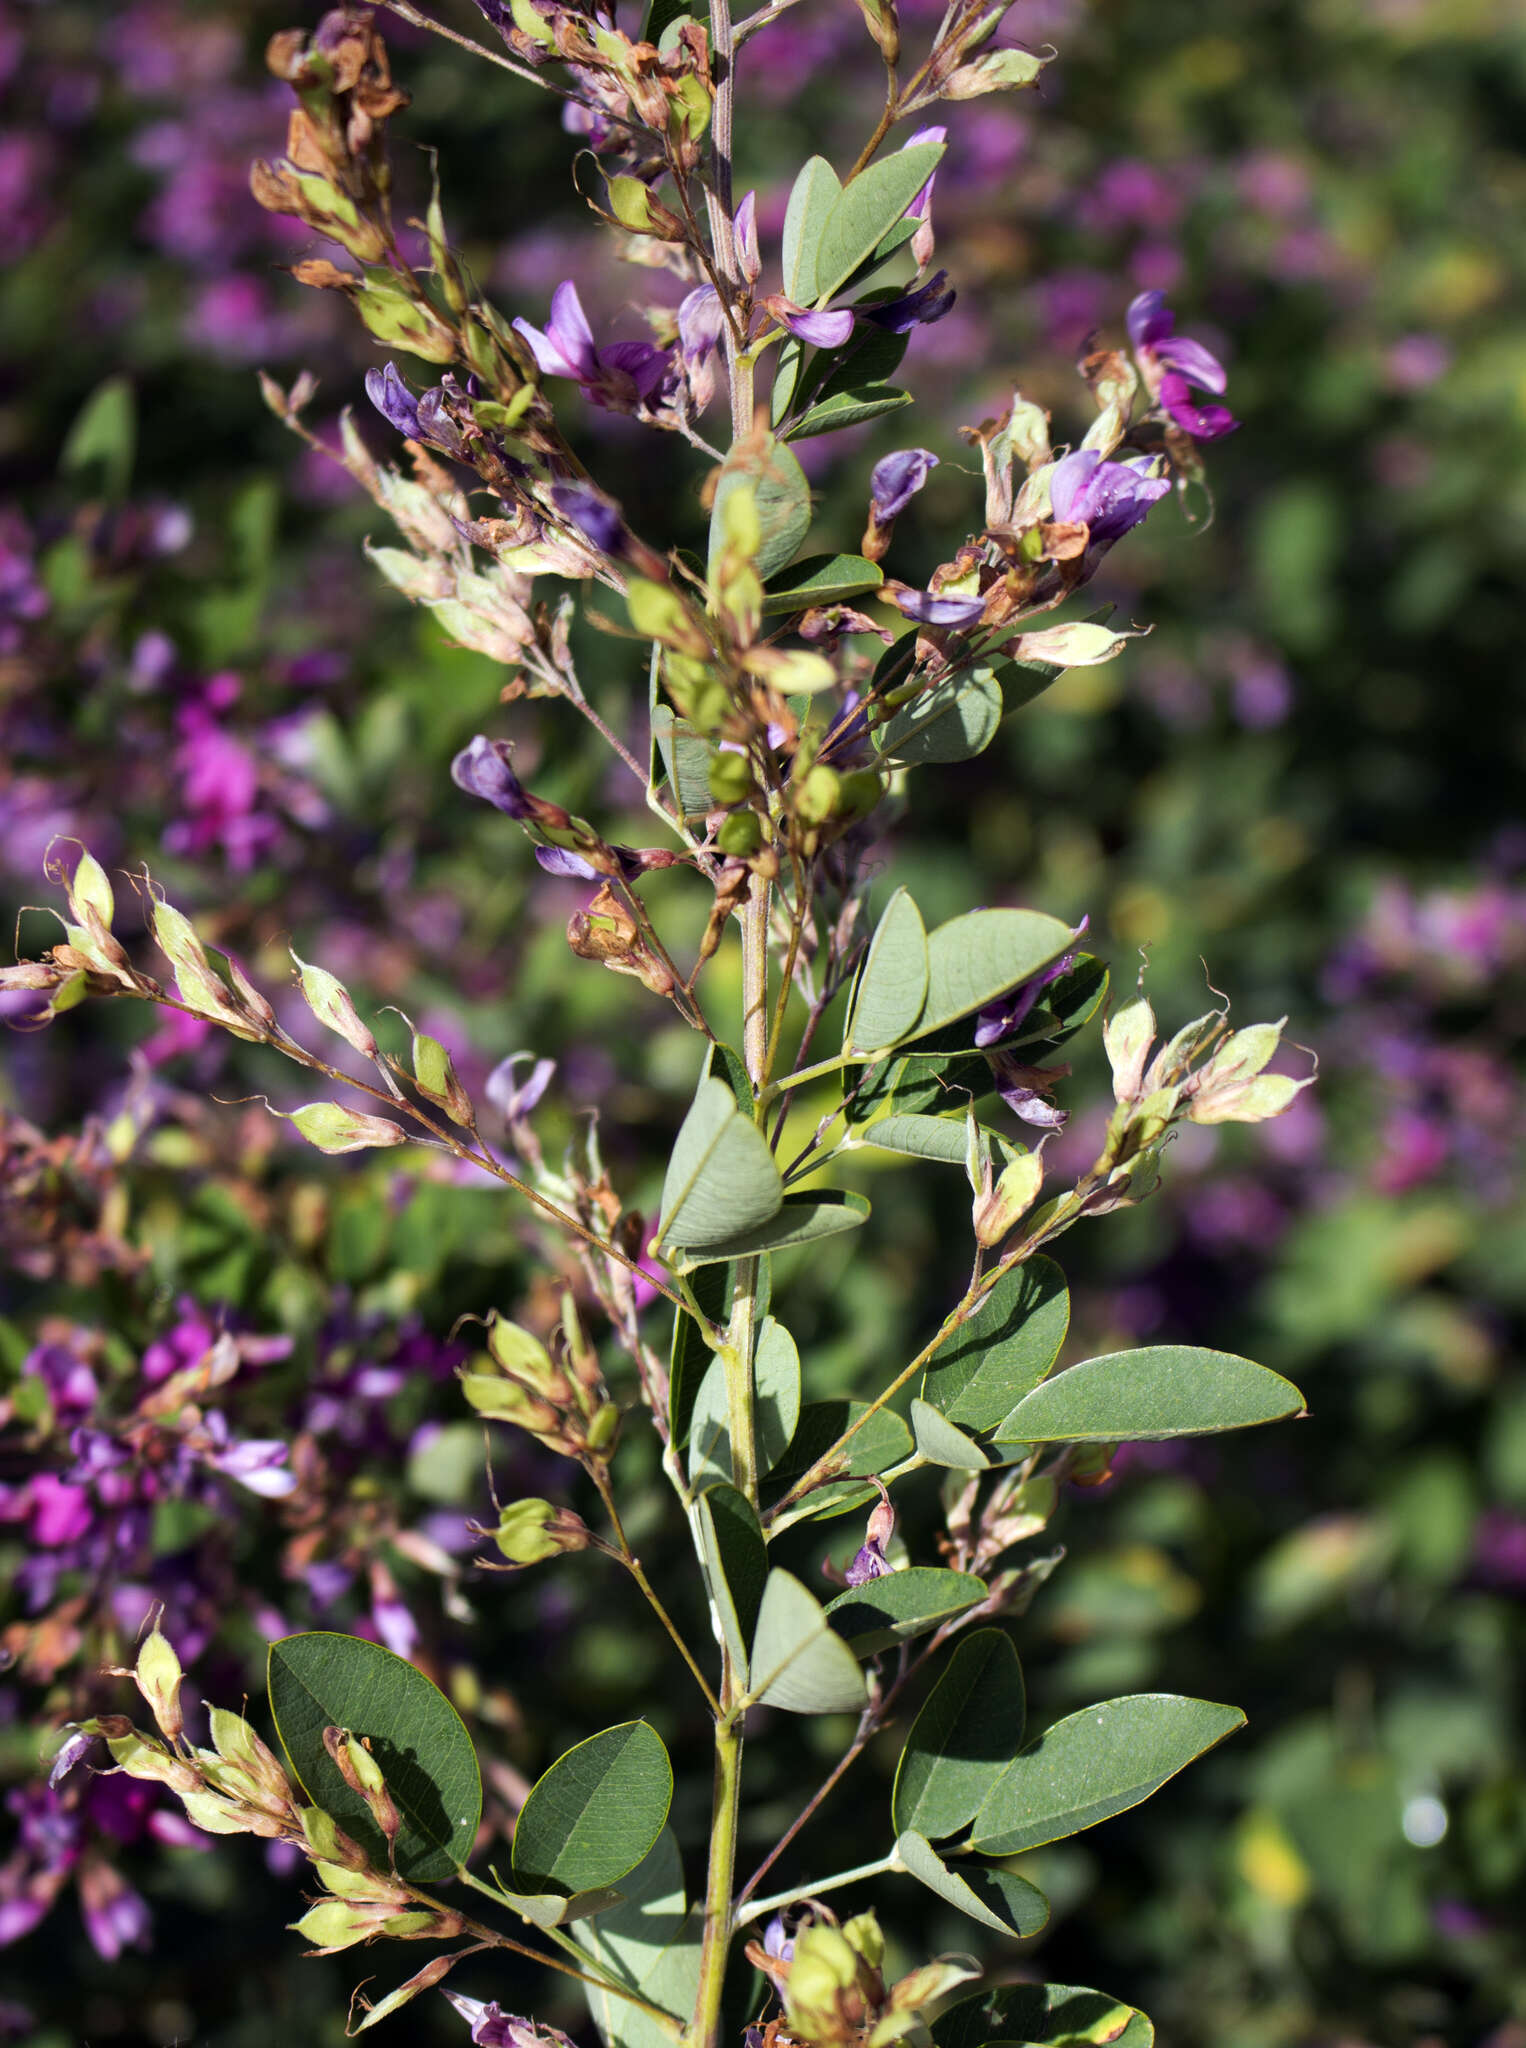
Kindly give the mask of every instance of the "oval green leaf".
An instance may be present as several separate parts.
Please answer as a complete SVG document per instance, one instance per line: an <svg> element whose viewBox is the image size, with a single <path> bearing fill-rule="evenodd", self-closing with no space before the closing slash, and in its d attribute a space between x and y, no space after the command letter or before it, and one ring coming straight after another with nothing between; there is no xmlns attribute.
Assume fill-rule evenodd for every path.
<svg viewBox="0 0 1526 2048"><path fill-rule="evenodd" d="M698 1517L705 1572L714 1608L719 1617L726 1644L742 1682L746 1684L749 1646L755 1630L768 1570L766 1545L758 1515L741 1491L728 1483L712 1486L699 1501Z"/></svg>
<svg viewBox="0 0 1526 2048"><path fill-rule="evenodd" d="M757 1448L760 1470L771 1471L786 1456L797 1428L801 1404L802 1375L798 1348L788 1330L769 1315L761 1323L755 1348L753 1374L755 1391Z"/></svg>
<svg viewBox="0 0 1526 2048"><path fill-rule="evenodd" d="M809 485L796 456L770 434L761 439L751 436L733 446L722 464L713 502L709 543L708 575L713 581L724 544L724 502L731 492L746 483L753 489L762 541L753 567L765 583L793 560L809 531L811 518Z"/></svg>
<svg viewBox="0 0 1526 2048"><path fill-rule="evenodd" d="M987 1598L987 1582L972 1574L931 1567L914 1567L884 1575L842 1592L824 1609L831 1625L857 1657L865 1657L932 1631Z"/></svg>
<svg viewBox="0 0 1526 2048"><path fill-rule="evenodd" d="M1162 1346L1106 1355L1078 1364L1023 1397L1002 1420L995 1439L1002 1442L1112 1442L1157 1440L1237 1429L1300 1415L1306 1406L1299 1390L1278 1374L1235 1355L1184 1346Z"/></svg>
<svg viewBox="0 0 1526 2048"><path fill-rule="evenodd" d="M388 1868L387 1845L362 1799L348 1788L323 1746L323 1729L336 1725L368 1739L403 1821L395 1846L399 1872L412 1881L426 1884L446 1878L465 1863L480 1821L482 1792L479 1768L470 1738L455 1708L421 1671L380 1645L329 1631L289 1636L270 1645L267 1682L276 1729L298 1783L311 1800L365 1847L375 1868Z"/></svg>
<svg viewBox="0 0 1526 2048"><path fill-rule="evenodd" d="M637 1720L605 1730L568 1750L535 1784L518 1817L513 1842L513 1866L517 1875L538 1889L559 1888L574 1893L613 1884L642 1863L664 1827L672 1797L672 1770L664 1744L647 1722Z"/></svg>
<svg viewBox="0 0 1526 2048"><path fill-rule="evenodd" d="M918 907L904 887L892 894L876 930L858 982L846 1050L865 1054L892 1047L916 1027L925 1002L928 976L928 948L924 924Z"/></svg>
<svg viewBox="0 0 1526 2048"><path fill-rule="evenodd" d="M807 279L804 273L810 259L802 255L797 293L786 281L785 285L800 302L830 297L877 247L904 214L908 205L933 173L944 152L941 142L911 145L871 165L844 187L819 222L812 275Z"/></svg>
<svg viewBox="0 0 1526 2048"><path fill-rule="evenodd" d="M1052 916L1018 909L998 908L968 912L937 927L928 937L929 979L926 1005L918 1029L925 1034L980 1009L1032 977L1067 951L1074 942L1074 929Z"/></svg>
<svg viewBox="0 0 1526 2048"><path fill-rule="evenodd" d="M904 389L885 383L873 383L837 392L811 406L782 430L786 440L808 438L858 425L903 408L912 403L912 395Z"/></svg>
<svg viewBox="0 0 1526 2048"><path fill-rule="evenodd" d="M1012 1854L1072 1835L1141 1802L1193 1760L1245 1724L1245 1715L1238 1708L1169 1694L1144 1694L1116 1698L1067 1717L1014 1759L986 1797L973 1825L971 1845L994 1856Z"/></svg>
<svg viewBox="0 0 1526 2048"><path fill-rule="evenodd" d="M826 223L842 195L842 187L831 165L820 156L809 158L797 176L790 193L782 235L782 272L785 293L797 304L808 305L815 297L816 254Z"/></svg>
<svg viewBox="0 0 1526 2048"><path fill-rule="evenodd" d="M676 1139L664 1181L659 1239L682 1255L721 1244L740 1233L756 1230L778 1213L784 1198L781 1177L771 1149L757 1125L740 1111L729 1083L708 1075L702 1079Z"/></svg>
<svg viewBox="0 0 1526 2048"><path fill-rule="evenodd" d="M705 1263L785 1250L859 1227L871 1212L866 1198L850 1192L787 1195L769 1218L713 1242L697 1245L686 1241L670 1248L670 1262L675 1272L686 1273ZM767 1153L767 1146L754 1126L748 1125Z"/></svg>
<svg viewBox="0 0 1526 2048"><path fill-rule="evenodd" d="M764 591L762 610L765 616L784 614L838 603L881 587L884 574L878 565L852 553L809 557L790 568L775 587Z"/></svg>
<svg viewBox="0 0 1526 2048"><path fill-rule="evenodd" d="M1049 1903L1041 1891L1014 1873L973 1864L951 1867L943 1861L921 1833L905 1832L896 1841L895 1852L904 1869L940 1897L982 1925L1024 1939L1041 1931L1049 1919Z"/></svg>
<svg viewBox="0 0 1526 2048"><path fill-rule="evenodd" d="M1085 2044L1108 2044L1108 2048L1153 2048L1155 2030L1144 2014L1099 1991L1057 1984L1018 1984L991 1988L949 2007L933 2022L932 2033L936 2048L982 2048L998 2042L1022 2048L1081 2048Z"/></svg>
<svg viewBox="0 0 1526 2048"><path fill-rule="evenodd" d="M917 1114L893 1114L862 1129L854 1142L899 1155L964 1167L970 1148L968 1120L962 1117L956 1119Z"/></svg>
<svg viewBox="0 0 1526 2048"><path fill-rule="evenodd" d="M954 674L909 702L874 733L874 745L881 755L908 765L954 764L976 757L992 743L1005 712L1002 686L990 666L983 666Z"/></svg>
<svg viewBox="0 0 1526 2048"><path fill-rule="evenodd" d="M917 1452L925 1462L954 1470L983 1471L991 1462L982 1446L950 1422L927 1403L915 1397L910 1404L909 1417Z"/></svg>
<svg viewBox="0 0 1526 2048"><path fill-rule="evenodd" d="M860 1711L868 1699L863 1673L851 1650L829 1623L821 1605L798 1579L779 1568L768 1574L751 1651L751 1696L755 1702L802 1714Z"/></svg>
<svg viewBox="0 0 1526 2048"><path fill-rule="evenodd" d="M1026 1712L1025 1685L1016 1650L1002 1629L983 1629L963 1638L913 1724L898 1766L892 1794L893 1821L898 1833L914 1831L933 1840L952 1835L970 1823L1022 1745Z"/></svg>
<svg viewBox="0 0 1526 2048"><path fill-rule="evenodd" d="M1044 1380L1053 1367L1068 1330L1070 1303L1064 1275L1054 1262L1040 1255L1011 1269L1000 1278L975 1313L930 1360L923 1382L922 1398L948 1420L965 1429L979 1431L1002 1425L1002 1436L1017 1404Z"/></svg>

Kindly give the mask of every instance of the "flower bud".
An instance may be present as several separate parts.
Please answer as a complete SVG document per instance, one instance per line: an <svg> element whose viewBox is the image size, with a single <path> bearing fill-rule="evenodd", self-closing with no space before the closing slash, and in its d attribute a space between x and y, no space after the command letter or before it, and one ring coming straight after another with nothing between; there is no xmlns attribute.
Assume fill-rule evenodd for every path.
<svg viewBox="0 0 1526 2048"><path fill-rule="evenodd" d="M150 1782L162 1783L178 1794L197 1791L203 1782L194 1766L171 1754L130 1726L126 1734L107 1736L107 1745L116 1766L126 1775Z"/></svg>
<svg viewBox="0 0 1526 2048"><path fill-rule="evenodd" d="M1109 1017L1103 1031L1104 1046L1112 1071L1115 1099L1120 1104L1133 1101L1139 1094L1149 1051L1157 1030L1156 1018L1149 1002L1142 995Z"/></svg>
<svg viewBox="0 0 1526 2048"><path fill-rule="evenodd" d="M302 1106L287 1117L310 1144L326 1154L335 1155L407 1143L407 1135L400 1126L388 1119L349 1109L334 1103L322 1102Z"/></svg>
<svg viewBox="0 0 1526 2048"><path fill-rule="evenodd" d="M736 859L747 859L759 849L763 840L763 826L756 813L750 810L739 810L728 816L723 822L717 834L717 844L723 854Z"/></svg>
<svg viewBox="0 0 1526 2048"><path fill-rule="evenodd" d="M183 1673L178 1657L156 1624L140 1647L134 1673L138 1688L149 1705L162 1734L173 1744L183 1731L183 1717L179 1702Z"/></svg>
<svg viewBox="0 0 1526 2048"><path fill-rule="evenodd" d="M1000 1244L1036 1201L1044 1176L1044 1163L1039 1149L1021 1155L1009 1163L992 1187L977 1194L974 1206L974 1225L977 1242L987 1250Z"/></svg>
<svg viewBox="0 0 1526 2048"><path fill-rule="evenodd" d="M588 1549L592 1537L582 1519L571 1510L555 1508L550 1502L539 1498L526 1498L502 1508L498 1527L493 1533L496 1545L511 1565L528 1566L565 1552Z"/></svg>
<svg viewBox="0 0 1526 2048"><path fill-rule="evenodd" d="M412 1039L412 1054L415 1084L426 1099L446 1112L452 1121L466 1129L473 1128L475 1116L471 1100L460 1083L448 1051L439 1041L415 1030Z"/></svg>
<svg viewBox="0 0 1526 2048"><path fill-rule="evenodd" d="M836 771L819 762L810 768L793 791L792 808L802 823L808 826L820 826L833 817L841 794L841 778Z"/></svg>
<svg viewBox="0 0 1526 2048"><path fill-rule="evenodd" d="M708 770L709 787L712 798L719 806L743 803L753 792L754 782L751 764L746 754L728 750L720 750L710 760Z"/></svg>
<svg viewBox="0 0 1526 2048"><path fill-rule="evenodd" d="M219 1757L244 1770L261 1794L284 1805L291 1803L291 1788L285 1772L274 1754L243 1717L222 1708L210 1708L210 1723L213 1742Z"/></svg>
<svg viewBox="0 0 1526 2048"><path fill-rule="evenodd" d="M310 1010L319 1023L343 1038L366 1058L374 1058L378 1049L375 1037L359 1016L347 989L337 978L326 970L305 962L292 949L291 956L298 969L301 990Z"/></svg>
<svg viewBox="0 0 1526 2048"><path fill-rule="evenodd" d="M323 1730L324 1746L347 1786L362 1798L389 1845L394 1843L401 1824L399 1814L380 1767L366 1745L347 1730L330 1726Z"/></svg>
<svg viewBox="0 0 1526 2048"><path fill-rule="evenodd" d="M316 1807L300 1809L299 1818L313 1860L343 1866L350 1870L365 1870L368 1866L364 1850L340 1829L329 1814Z"/></svg>

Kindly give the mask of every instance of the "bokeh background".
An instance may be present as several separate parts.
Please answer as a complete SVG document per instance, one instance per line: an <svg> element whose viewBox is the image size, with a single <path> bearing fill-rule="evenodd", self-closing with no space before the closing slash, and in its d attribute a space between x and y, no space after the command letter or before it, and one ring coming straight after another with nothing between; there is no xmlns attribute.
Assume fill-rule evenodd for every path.
<svg viewBox="0 0 1526 2048"><path fill-rule="evenodd" d="M896 565L913 583L972 522L979 494L958 429L1002 410L1015 383L1080 429L1076 347L1151 287L1226 358L1241 431L1210 452L1213 505L1166 506L1110 560L1107 593L1152 635L1049 692L972 764L923 774L895 855L931 916L999 900L1081 915L1124 986L1147 947L1152 999L1172 1026L1206 1007L1205 980L1319 1053L1322 1085L1272 1127L1191 1133L1150 1204L1066 1239L1076 1354L1165 1336L1246 1351L1301 1382L1312 1419L1237 1441L1125 1454L1110 1484L1069 1494L1055 1530L1070 1552L1019 1635L1037 1714L1153 1687L1240 1702L1250 1729L1142 1808L1029 1861L1056 1917L1013 1966L1108 1988L1149 2009L1168 2048L1521 2048L1526 2042L1526 1742L1519 1679L1526 1583L1526 1222L1518 1052L1526 1021L1526 738L1520 646L1526 531L1526 21L1510 0L1017 0L1018 38L1060 49L1039 94L958 108L935 217L959 305L913 343L914 432L820 447L823 517L853 545L873 454L916 439L944 460L898 537ZM283 274L310 245L247 198L248 158L280 148L284 94L262 71L265 37L318 11L225 0L8 0L0 9L0 903L40 902L49 839L75 833L114 869L148 862L173 899L280 988L287 942L448 1041L469 1082L520 1048L559 1059L541 1116L553 1153L594 1107L613 1171L648 1198L693 1076L694 1051L636 985L569 959L561 929L581 892L538 875L516 830L450 787L450 753L477 729L514 736L541 792L618 823L628 800L567 718L497 702L502 675L383 589L359 555L375 509L261 408L254 370L320 376L314 422L329 439L374 355L337 304ZM318 1161L245 1096L303 1100L294 1076L197 1027L100 1006L6 1038L0 1074L0 1776L0 2035L50 2048L337 2042L352 1981L403 1977L417 1951L313 1963L287 1933L298 1880L250 1839L208 1844L143 1787L114 1779L41 1791L39 1727L121 1698L102 1678L156 1598L207 1696L259 1695L264 1641L292 1626L358 1628L419 1659L463 1705L485 1759L495 1828L567 1739L647 1705L677 1751L701 1738L628 1592L583 1559L506 1582L474 1573L466 1520L486 1506L479 1440L452 1389L454 1318L494 1306L532 1322L554 1303L555 1265L500 1197L426 1162ZM503 309L539 321L561 276L631 335L652 276L609 267L567 176L573 142L530 90L397 23L386 33L414 107L396 123L400 182L418 196L437 146L448 220ZM777 1283L818 1392L873 1382L938 1314L965 1229L927 1167L873 1174L874 1226ZM846 161L876 93L859 15L847 0L808 0L754 46L738 164L774 234L792 170L829 133ZM596 415L577 431L647 533L680 540L699 523L693 454ZM790 1722L756 1753L750 1849L768 1846L842 1731ZM192 1441L152 1412L152 1391L223 1332L237 1348L215 1430ZM801 1871L857 1862L895 1760L890 1741L801 1843ZM607 715L636 731L643 685L613 642L588 650ZM1063 1154L1083 1164L1105 1092L1095 1053L1079 1054ZM462 2038L441 2000L408 2009L377 2041ZM560 1474L502 1446L500 1490L550 1491ZM648 1567L677 1585L682 1554L638 1509ZM697 1769L674 1816L691 1849L702 1840L705 1772ZM511 2001L525 1986L463 1971L461 1987ZM917 1901L911 1935L965 1945ZM621 1470L636 1493L647 1454L634 1431ZM905 7L909 45L937 12Z"/></svg>

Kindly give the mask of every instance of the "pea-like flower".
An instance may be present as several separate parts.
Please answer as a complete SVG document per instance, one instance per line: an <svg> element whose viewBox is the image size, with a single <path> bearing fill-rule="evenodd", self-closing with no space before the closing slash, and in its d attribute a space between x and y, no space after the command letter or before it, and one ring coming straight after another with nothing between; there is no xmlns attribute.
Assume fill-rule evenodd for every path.
<svg viewBox="0 0 1526 2048"><path fill-rule="evenodd" d="M575 381L592 404L614 411L632 412L656 403L674 370L670 352L646 342L634 341L597 346L574 284L565 280L553 293L549 323L545 331L518 317L512 325L527 343L539 368L546 374Z"/></svg>
<svg viewBox="0 0 1526 2048"><path fill-rule="evenodd" d="M1197 405L1192 399L1192 387L1222 395L1228 382L1223 366L1201 342L1174 335L1175 316L1165 302L1164 294L1158 290L1141 293L1131 303L1126 314L1129 334L1147 388L1175 425L1195 440L1212 441L1231 433L1239 423L1224 405Z"/></svg>
<svg viewBox="0 0 1526 2048"><path fill-rule="evenodd" d="M1058 461L1050 476L1051 504L1056 521L1087 525L1090 547L1109 546L1143 520L1153 505L1170 492L1169 479L1156 473L1155 458L1139 456L1115 462L1104 459L1096 449L1080 448Z"/></svg>

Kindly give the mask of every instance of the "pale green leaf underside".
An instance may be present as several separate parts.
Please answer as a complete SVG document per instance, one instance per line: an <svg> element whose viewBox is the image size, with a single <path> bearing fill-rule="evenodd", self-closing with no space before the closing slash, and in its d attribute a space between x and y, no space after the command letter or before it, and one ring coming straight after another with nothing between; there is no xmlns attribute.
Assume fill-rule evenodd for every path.
<svg viewBox="0 0 1526 2048"><path fill-rule="evenodd" d="M361 1798L347 1787L323 1745L323 1728L337 1725L369 1739L403 1819L396 1847L398 1870L417 1883L447 1878L465 1862L475 1837L481 1810L481 1779L473 1746L461 1719L445 1696L416 1667L377 1644L332 1632L314 1632L283 1638L269 1648L268 1677L272 1716L295 1777L310 1799L367 1848L376 1867L387 1868L387 1846Z"/></svg>
<svg viewBox="0 0 1526 2048"><path fill-rule="evenodd" d="M1245 1715L1237 1708L1169 1694L1142 1694L1113 1699L1065 1718L1012 1761L983 1802L972 1829L971 1844L985 1854L1009 1855L1072 1835L1143 1801L1195 1758L1244 1725Z"/></svg>
<svg viewBox="0 0 1526 2048"><path fill-rule="evenodd" d="M723 507L730 494L743 484L751 484L762 540L753 566L765 582L791 563L810 531L810 487L796 456L780 442L772 442L760 453L753 453L745 442L732 450L722 466L713 501L709 543L708 574L713 582L724 545Z"/></svg>
<svg viewBox="0 0 1526 2048"><path fill-rule="evenodd" d="M801 169L791 190L782 235L782 269L785 294L798 304L807 305L813 299L817 249L826 220L842 195L842 187L831 165L822 157L811 157Z"/></svg>
<svg viewBox="0 0 1526 2048"><path fill-rule="evenodd" d="M935 170L944 150L940 143L925 143L906 148L867 167L842 190L820 220L813 250L808 242L800 255L797 296L802 304L830 297L867 258L902 217L908 205Z"/></svg>
<svg viewBox="0 0 1526 2048"><path fill-rule="evenodd" d="M990 1461L980 1445L920 1398L914 1398L910 1405L909 1418L917 1451L926 1462L953 1470L976 1471L985 1469Z"/></svg>
<svg viewBox="0 0 1526 2048"><path fill-rule="evenodd" d="M756 1125L739 1111L731 1086L709 1075L701 1081L675 1142L663 1186L660 1235L664 1243L688 1252L713 1246L739 1233L757 1229L780 1210L783 1199L782 1179L768 1143Z"/></svg>
<svg viewBox="0 0 1526 2048"><path fill-rule="evenodd" d="M915 1831L934 1841L952 1835L969 1824L1022 1745L1026 1713L1025 1688L1017 1652L1002 1629L982 1629L962 1639L910 1730L897 1770L892 1796L893 1821L898 1832Z"/></svg>
<svg viewBox="0 0 1526 2048"><path fill-rule="evenodd" d="M713 1485L699 1501L698 1515L706 1578L727 1646L742 1683L746 1683L748 1668L748 1647L756 1625L768 1572L766 1543L756 1511L738 1489L728 1483Z"/></svg>
<svg viewBox="0 0 1526 2048"><path fill-rule="evenodd" d="M771 1471L787 1453L798 1424L801 1402L802 1376L798 1349L789 1331L771 1316L763 1319L756 1342L753 1371L756 1400L756 1436L760 1470Z"/></svg>
<svg viewBox="0 0 1526 2048"><path fill-rule="evenodd" d="M1002 1420L995 1437L998 1442L1107 1442L1153 1440L1236 1429L1301 1414L1305 1401L1296 1387L1270 1370L1238 1356L1194 1347L1164 1346L1111 1354L1078 1364L1023 1397Z"/></svg>
<svg viewBox="0 0 1526 2048"><path fill-rule="evenodd" d="M856 1143L904 1156L963 1167L969 1151L968 1123L964 1118L944 1118L916 1113L892 1114L862 1128L857 1135Z"/></svg>
<svg viewBox="0 0 1526 2048"><path fill-rule="evenodd" d="M863 1674L853 1653L829 1623L821 1605L796 1577L780 1569L773 1569L766 1582L751 1654L751 1695L759 1703L802 1714L860 1711L868 1698Z"/></svg>
<svg viewBox="0 0 1526 2048"><path fill-rule="evenodd" d="M911 765L952 764L976 757L991 744L1004 716L1005 706L1001 683L989 666L953 675L910 702L874 732L874 745L883 756Z"/></svg>
<svg viewBox="0 0 1526 2048"><path fill-rule="evenodd" d="M941 1859L923 1835L910 1831L898 1837L895 1853L906 1870L929 1889L975 1921L1002 1934L1026 1938L1042 1930L1049 1918L1049 1906L1044 1894L1017 1874L970 1864L952 1868Z"/></svg>
<svg viewBox="0 0 1526 2048"><path fill-rule="evenodd" d="M573 1930L581 1946L626 1985L679 2018L689 2017L698 1985L702 1916L698 1908L686 1911L682 1868L676 1840L670 1828L664 1828L650 1853L621 1885L625 1902L604 1917ZM588 1985L585 1990L593 2017L609 2048L673 2048L671 2035L631 2003Z"/></svg>
<svg viewBox="0 0 1526 2048"><path fill-rule="evenodd" d="M787 1195L774 1213L715 1241L674 1243L670 1251L670 1262L676 1272L686 1273L705 1263L785 1250L859 1227L871 1212L867 1200L854 1192Z"/></svg>
<svg viewBox="0 0 1526 2048"><path fill-rule="evenodd" d="M878 924L858 985L846 1050L864 1053L890 1048L912 1033L922 1015L928 984L928 944L922 916L910 894L903 888L894 892Z"/></svg>
<svg viewBox="0 0 1526 2048"><path fill-rule="evenodd" d="M1054 917L1022 909L994 908L965 913L937 927L928 937L929 981L926 1005L918 1024L919 1033L928 1033L982 1008L1025 981L1065 953L1075 941L1073 929Z"/></svg>
<svg viewBox="0 0 1526 2048"><path fill-rule="evenodd" d="M513 1868L539 1888L559 1886L574 1892L614 1883L642 1863L665 1824L672 1794L672 1769L662 1740L646 1721L632 1721L601 1732L567 1751L536 1783L518 1817L513 1844Z"/></svg>

